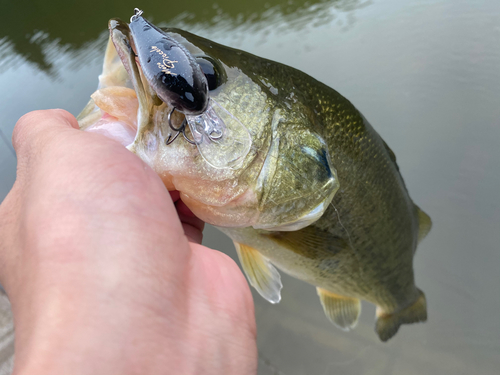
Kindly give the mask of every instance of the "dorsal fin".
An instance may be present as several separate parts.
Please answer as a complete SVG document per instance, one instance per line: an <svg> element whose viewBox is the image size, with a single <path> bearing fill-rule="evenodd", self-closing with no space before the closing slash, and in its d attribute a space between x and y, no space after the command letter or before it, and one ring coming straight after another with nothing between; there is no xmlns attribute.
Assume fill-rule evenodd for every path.
<svg viewBox="0 0 500 375"><path fill-rule="evenodd" d="M427 235L430 231L432 227L432 222L429 216L417 206L415 205L416 210L417 210L419 225L418 239L418 243L420 243Z"/></svg>
<svg viewBox="0 0 500 375"><path fill-rule="evenodd" d="M387 151L391 160L394 164L397 170L399 171L399 166L397 165L396 156L394 152L390 148L384 140L382 140L383 143L385 148Z"/></svg>

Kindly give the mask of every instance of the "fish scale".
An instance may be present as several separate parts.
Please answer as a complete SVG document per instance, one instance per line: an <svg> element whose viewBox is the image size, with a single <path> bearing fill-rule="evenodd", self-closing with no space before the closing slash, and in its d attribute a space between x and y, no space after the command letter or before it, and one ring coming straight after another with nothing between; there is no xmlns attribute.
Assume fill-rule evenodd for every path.
<svg viewBox="0 0 500 375"><path fill-rule="evenodd" d="M336 168L341 186L333 200L332 205L318 221L310 226L319 230L327 230L332 236L349 240L353 247L345 255L350 261L343 260L342 272L336 267L328 278L328 282L317 280L309 282L340 293L369 300L389 312L394 312L406 307L416 300L420 294L414 284L412 261L418 230L418 210L409 197L393 155L380 137L350 102L335 91L294 69L274 63L277 68L262 72L271 86L278 86L285 76L298 88L294 93L300 103L306 102L312 108L324 138L329 146L333 164ZM278 265L290 272L296 264L286 265L281 256ZM259 65L252 62L253 74L258 75ZM262 251L272 261L275 256L272 251ZM343 228L336 222L337 210L342 220ZM313 264L311 272L315 273ZM318 265L323 261L318 259Z"/></svg>

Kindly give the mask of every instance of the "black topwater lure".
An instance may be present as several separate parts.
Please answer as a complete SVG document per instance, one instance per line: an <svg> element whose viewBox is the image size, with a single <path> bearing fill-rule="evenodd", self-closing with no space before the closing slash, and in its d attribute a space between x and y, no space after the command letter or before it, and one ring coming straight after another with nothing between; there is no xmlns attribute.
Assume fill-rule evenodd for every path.
<svg viewBox="0 0 500 375"><path fill-rule="evenodd" d="M190 143L196 144L200 153L209 164L216 168L234 168L241 164L251 147L252 142L249 131L238 119L209 97L209 83L200 65L187 49L177 41L142 17L142 11L135 7L135 14L131 17L129 26L134 47L144 76L150 86L161 100L173 107L168 117L169 125L177 134L167 140L167 144L172 143L181 132ZM170 119L174 109L185 115L185 120L178 129L173 126ZM185 134L185 125L187 121L194 140L189 140Z"/></svg>

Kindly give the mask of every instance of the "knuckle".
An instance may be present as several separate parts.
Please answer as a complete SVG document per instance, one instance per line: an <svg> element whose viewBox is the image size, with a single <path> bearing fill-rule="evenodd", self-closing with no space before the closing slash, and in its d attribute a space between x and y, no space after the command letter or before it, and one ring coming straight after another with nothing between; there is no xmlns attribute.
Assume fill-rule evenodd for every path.
<svg viewBox="0 0 500 375"><path fill-rule="evenodd" d="M35 118L37 118L40 111L34 111L26 114L21 117L17 122L13 130L12 139L12 144L17 151L20 145L21 145L28 135L29 129Z"/></svg>
<svg viewBox="0 0 500 375"><path fill-rule="evenodd" d="M20 150L23 145L31 143L42 136L50 126L63 124L74 128L78 128L78 124L75 118L67 111L60 109L52 109L50 110L38 110L30 112L22 116L17 122L14 128L12 138L12 143L16 152Z"/></svg>

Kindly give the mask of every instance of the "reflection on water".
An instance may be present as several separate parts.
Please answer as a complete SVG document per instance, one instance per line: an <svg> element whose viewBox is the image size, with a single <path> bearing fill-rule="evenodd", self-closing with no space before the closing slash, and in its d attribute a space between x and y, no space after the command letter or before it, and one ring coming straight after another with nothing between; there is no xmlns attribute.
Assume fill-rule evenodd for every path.
<svg viewBox="0 0 500 375"><path fill-rule="evenodd" d="M28 8L23 2L12 2L9 6L9 15L0 25L0 70L19 64L19 58L35 64L38 70L53 74L55 69L61 68L54 65L53 58L63 52L71 51L83 63L94 56L100 51L108 34L103 30L109 19L115 17L128 20L133 13L133 9L138 6L137 1L121 0L118 8L115 3L91 0L83 2L70 3L60 0L51 0L49 5L46 1L32 0ZM283 30L287 28L302 28L311 24L318 25L329 22L332 16L330 8L348 12L369 4L367 0L316 0L310 1L268 0L260 0L241 2L215 2L211 4L203 0L195 0L187 2L160 2L153 0L141 1L140 5L153 23L187 28L192 31L210 28L223 32L231 31L235 27L245 26L248 32L257 30L264 25L277 25ZM82 55L77 52L84 49Z"/></svg>
<svg viewBox="0 0 500 375"><path fill-rule="evenodd" d="M3 147L7 148L11 153L13 157L16 157L16 154L14 149L12 145L10 140L6 137L2 130L0 128L0 137L1 141L0 143L3 143L4 146Z"/></svg>
<svg viewBox="0 0 500 375"><path fill-rule="evenodd" d="M415 260L416 282L427 294L429 319L425 324L406 326L387 344L379 343L373 331L374 307L365 303L358 328L345 334L331 325L324 315L313 287L283 274L282 303L272 306L255 294L261 375L338 374L496 374L500 365L500 273L498 269L500 262L500 203L498 197L500 186L500 105L500 1L457 2L453 0L317 1L212 1L166 2L147 0L140 4L152 22L180 26L225 44L299 68L338 90L360 109L395 152L411 196L434 220L434 229L418 249ZM29 7L11 2L0 25L0 58L4 67L0 74L0 95L2 102L0 137L10 139L15 120L32 109L62 107L77 115L95 88L101 67L107 20L112 17L128 19L137 3L124 0L118 5L105 2L66 3L59 1L42 2L37 0ZM0 200L5 196L14 181L16 161L11 149L0 139ZM231 241L212 228L208 228L204 243L235 256Z"/></svg>

